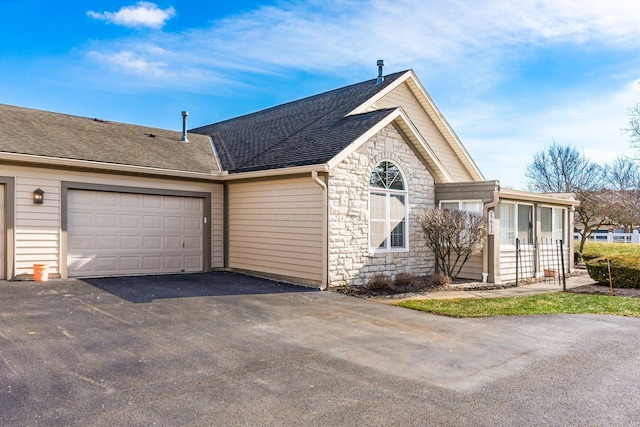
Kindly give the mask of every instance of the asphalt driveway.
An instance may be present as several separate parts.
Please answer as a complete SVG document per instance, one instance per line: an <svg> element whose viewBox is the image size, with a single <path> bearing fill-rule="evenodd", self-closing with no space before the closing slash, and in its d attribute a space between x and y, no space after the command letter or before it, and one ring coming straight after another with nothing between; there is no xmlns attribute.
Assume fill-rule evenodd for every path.
<svg viewBox="0 0 640 427"><path fill-rule="evenodd" d="M0 425L21 426L118 425L139 426L288 425L457 425L589 425L626 426L640 424L640 319L605 316L564 315L478 319L449 319L350 297L226 273L209 273L178 276L34 282L0 282Z"/></svg>

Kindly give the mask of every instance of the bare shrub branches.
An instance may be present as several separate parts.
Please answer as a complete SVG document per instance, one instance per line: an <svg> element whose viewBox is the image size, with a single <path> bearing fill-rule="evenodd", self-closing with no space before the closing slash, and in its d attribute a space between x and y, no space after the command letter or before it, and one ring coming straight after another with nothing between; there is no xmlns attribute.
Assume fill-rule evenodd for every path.
<svg viewBox="0 0 640 427"><path fill-rule="evenodd" d="M422 228L426 239L427 246L434 252L436 261L436 271L440 271L453 278L457 277L464 265L472 255L479 253L482 249L487 230L485 222L481 214L474 212L433 208L427 208L418 217L418 221Z"/></svg>

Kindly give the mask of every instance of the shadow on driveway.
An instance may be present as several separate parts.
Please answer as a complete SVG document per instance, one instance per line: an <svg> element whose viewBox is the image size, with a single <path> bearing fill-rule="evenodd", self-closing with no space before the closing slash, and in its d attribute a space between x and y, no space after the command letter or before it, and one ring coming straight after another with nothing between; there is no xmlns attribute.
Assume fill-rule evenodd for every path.
<svg viewBox="0 0 640 427"><path fill-rule="evenodd" d="M83 282L133 303L148 303L158 299L215 296L309 292L317 292L316 289L299 286L228 272L209 272L202 273L125 277L99 278L82 279Z"/></svg>

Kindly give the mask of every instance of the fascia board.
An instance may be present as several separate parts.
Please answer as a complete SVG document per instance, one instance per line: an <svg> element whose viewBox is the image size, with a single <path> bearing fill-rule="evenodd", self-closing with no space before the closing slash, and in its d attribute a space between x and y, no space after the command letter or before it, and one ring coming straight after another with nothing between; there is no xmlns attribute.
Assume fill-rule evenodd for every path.
<svg viewBox="0 0 640 427"><path fill-rule="evenodd" d="M219 179L223 181L230 181L244 179L250 179L267 177L280 176L309 173L314 172L328 172L329 168L328 164L318 164L314 165L310 165L275 169L248 172L244 172L222 175Z"/></svg>
<svg viewBox="0 0 640 427"><path fill-rule="evenodd" d="M391 113L377 124L371 128L348 146L332 159L328 162L329 170L333 169L343 161L351 154L385 127L397 120L401 120L411 131L411 135L430 158L426 160L434 165L438 173L448 182L454 181L452 177L444 168L437 156L422 137L413 124L401 108L398 108Z"/></svg>
<svg viewBox="0 0 640 427"><path fill-rule="evenodd" d="M412 70L410 70L411 76L410 76L417 89L427 102L434 112L436 116L436 118L432 117L431 118L435 123L437 118L437 122L441 123L448 134L444 136L450 144L454 144L466 158L469 165L471 165L476 176L480 181L484 181L485 179L483 175L453 129L441 112L431 97L415 74ZM426 108L427 114L429 113Z"/></svg>
<svg viewBox="0 0 640 427"><path fill-rule="evenodd" d="M347 116L352 115L360 114L367 111L369 107L392 91L397 87L403 83L414 73L410 70L406 72L406 73L399 77L391 84L384 89L380 91L375 95L368 99L363 103L355 109L347 114Z"/></svg>
<svg viewBox="0 0 640 427"><path fill-rule="evenodd" d="M499 194L500 199L504 199L516 201L530 201L569 206L579 206L581 201L548 195L541 193L534 193L525 191L508 189L500 189Z"/></svg>

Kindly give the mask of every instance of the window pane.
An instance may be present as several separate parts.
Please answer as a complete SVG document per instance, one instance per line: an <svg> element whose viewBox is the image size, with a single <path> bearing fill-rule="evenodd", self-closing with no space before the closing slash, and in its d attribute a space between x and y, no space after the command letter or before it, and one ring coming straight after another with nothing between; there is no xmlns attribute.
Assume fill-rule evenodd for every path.
<svg viewBox="0 0 640 427"><path fill-rule="evenodd" d="M483 207L484 207L482 202L467 202L463 201L462 203L461 201L461 210L473 212L482 213L483 211Z"/></svg>
<svg viewBox="0 0 640 427"><path fill-rule="evenodd" d="M385 221L371 221L370 227L370 246L373 248L383 249L386 248L386 240Z"/></svg>
<svg viewBox="0 0 640 427"><path fill-rule="evenodd" d="M561 240L566 241L564 230L564 221L565 209L557 208L553 208L553 240Z"/></svg>
<svg viewBox="0 0 640 427"><path fill-rule="evenodd" d="M391 240L391 247L396 248L405 246L405 212L406 214L405 205L405 195L394 195L390 195L390 218Z"/></svg>
<svg viewBox="0 0 640 427"><path fill-rule="evenodd" d="M370 193L370 218L373 220L386 220L386 197L384 194Z"/></svg>
<svg viewBox="0 0 640 427"><path fill-rule="evenodd" d="M553 222L552 215L552 208L542 207L540 211L541 230L541 234L540 239L541 237L543 243L551 243L552 237L553 239L552 232L552 226Z"/></svg>
<svg viewBox="0 0 640 427"><path fill-rule="evenodd" d="M500 203L500 238L501 244L506 245L515 245L515 204Z"/></svg>
<svg viewBox="0 0 640 427"><path fill-rule="evenodd" d="M370 187L398 190L403 190L405 189L402 175L398 167L394 164L387 161L383 161L376 165L373 170L370 179Z"/></svg>
<svg viewBox="0 0 640 427"><path fill-rule="evenodd" d="M402 222L397 223L393 229L390 236L391 238L391 248L403 248L405 245L405 221L400 221Z"/></svg>
<svg viewBox="0 0 640 427"><path fill-rule="evenodd" d="M518 213L517 223L518 225L518 238L521 244L531 244L533 241L533 207L525 205L517 205Z"/></svg>
<svg viewBox="0 0 640 427"><path fill-rule="evenodd" d="M454 210L458 210L459 208L459 202L455 201L457 202L441 202L440 207L441 209Z"/></svg>

